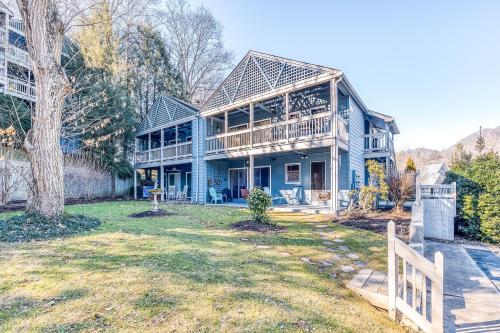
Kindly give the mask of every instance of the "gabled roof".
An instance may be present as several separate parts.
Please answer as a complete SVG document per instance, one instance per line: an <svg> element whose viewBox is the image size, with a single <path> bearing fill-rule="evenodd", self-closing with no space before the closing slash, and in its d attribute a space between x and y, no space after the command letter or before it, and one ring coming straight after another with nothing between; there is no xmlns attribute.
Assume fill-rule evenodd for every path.
<svg viewBox="0 0 500 333"><path fill-rule="evenodd" d="M194 106L169 95L162 95L155 101L151 109L138 127L136 133L138 135L147 132L151 129L167 126L170 123L175 123L183 119L198 115L199 110Z"/></svg>
<svg viewBox="0 0 500 333"><path fill-rule="evenodd" d="M366 117L376 126L380 128L386 127L382 125L388 124L389 126L389 130L394 134L400 134L400 133L394 118L391 116L370 110L369 109L366 113Z"/></svg>
<svg viewBox="0 0 500 333"><path fill-rule="evenodd" d="M11 16L14 16L13 12L1 1L0 2L0 10L2 10L6 12Z"/></svg>
<svg viewBox="0 0 500 333"><path fill-rule="evenodd" d="M267 92L307 79L326 73L341 75L341 71L328 67L320 66L276 56L250 50L202 107L203 110L209 110L221 107L244 99L249 97Z"/></svg>

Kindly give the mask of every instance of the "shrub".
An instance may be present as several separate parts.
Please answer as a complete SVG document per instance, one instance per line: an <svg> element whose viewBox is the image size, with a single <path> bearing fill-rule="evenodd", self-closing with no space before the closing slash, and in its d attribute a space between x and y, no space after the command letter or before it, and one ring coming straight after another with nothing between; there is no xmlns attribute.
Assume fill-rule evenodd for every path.
<svg viewBox="0 0 500 333"><path fill-rule="evenodd" d="M272 201L271 197L262 190L258 188L256 188L251 191L248 201L249 207L253 220L258 223L271 224L271 221L267 213L267 209L272 205Z"/></svg>
<svg viewBox="0 0 500 333"><path fill-rule="evenodd" d="M39 214L27 213L21 215L17 215L4 220L0 220L0 241L11 242L17 242L46 239L71 235L81 232L96 229L101 223L99 219L88 217L81 215L72 215L66 214L59 218L47 218Z"/></svg>
<svg viewBox="0 0 500 333"><path fill-rule="evenodd" d="M493 242L500 243L500 194L498 193L495 195L488 193L480 194L477 206L479 218L481 222L480 226L480 230L482 234L484 239Z"/></svg>
<svg viewBox="0 0 500 333"><path fill-rule="evenodd" d="M472 158L470 154L464 151L463 147L457 147L451 165L451 169L446 175L444 183L456 182L457 186L457 216L458 232L471 239L480 239L491 242L500 242L500 158L497 153L489 152Z"/></svg>
<svg viewBox="0 0 500 333"><path fill-rule="evenodd" d="M364 211L371 211L378 197L384 200L388 199L389 188L386 181L386 177L384 167L380 164L374 160L368 160L366 164L368 171L370 177L368 186L363 186L360 191L359 196L359 203L361 207Z"/></svg>

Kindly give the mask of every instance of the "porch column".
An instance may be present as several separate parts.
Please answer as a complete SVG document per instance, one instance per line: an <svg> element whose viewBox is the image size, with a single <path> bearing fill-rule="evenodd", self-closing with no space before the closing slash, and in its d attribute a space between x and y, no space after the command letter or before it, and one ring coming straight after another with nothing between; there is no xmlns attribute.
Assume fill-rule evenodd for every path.
<svg viewBox="0 0 500 333"><path fill-rule="evenodd" d="M285 115L286 133L286 137L287 143L289 140L289 107L290 109L289 100L289 94L288 91L285 95Z"/></svg>
<svg viewBox="0 0 500 333"><path fill-rule="evenodd" d="M134 172L134 200L137 200L137 171L134 167L133 174Z"/></svg>
<svg viewBox="0 0 500 333"><path fill-rule="evenodd" d="M179 155L178 148L177 144L178 146L178 125L176 125L175 128L175 153L176 159Z"/></svg>
<svg viewBox="0 0 500 333"><path fill-rule="evenodd" d="M252 101L250 104L250 112L249 116L250 120L249 129L250 127L250 146L253 147L253 136L254 118L254 104ZM253 179L252 182L253 184Z"/></svg>
<svg viewBox="0 0 500 333"><path fill-rule="evenodd" d="M227 136L228 132L228 111L225 111L224 116L224 135L225 133L224 140L224 148L226 151L227 147L227 143L228 144L227 140L228 140Z"/></svg>
<svg viewBox="0 0 500 333"><path fill-rule="evenodd" d="M386 177L389 177L390 175L390 158L391 157L387 156L385 158L386 175Z"/></svg>
<svg viewBox="0 0 500 333"><path fill-rule="evenodd" d="M337 110L337 83L336 79L330 79L330 95L331 117L331 131L333 138L333 144L331 147L331 159L330 163L331 175L331 210L334 215L337 215L338 209L338 170L339 166L338 155L338 143Z"/></svg>
<svg viewBox="0 0 500 333"><path fill-rule="evenodd" d="M151 133L152 132L148 133L148 163L151 159L151 145L152 147L151 142Z"/></svg>
<svg viewBox="0 0 500 333"><path fill-rule="evenodd" d="M164 157L163 155L164 153L163 154L164 142L164 129L160 129L160 137L161 143L160 141L160 146L161 152L160 150L161 161L162 161Z"/></svg>
<svg viewBox="0 0 500 333"><path fill-rule="evenodd" d="M249 170L248 174L249 178L248 187L250 191L254 188L254 155L250 155L249 158Z"/></svg>
<svg viewBox="0 0 500 333"><path fill-rule="evenodd" d="M165 200L164 195L164 169L163 164L162 166L160 162L160 182L161 196L160 200L163 201Z"/></svg>

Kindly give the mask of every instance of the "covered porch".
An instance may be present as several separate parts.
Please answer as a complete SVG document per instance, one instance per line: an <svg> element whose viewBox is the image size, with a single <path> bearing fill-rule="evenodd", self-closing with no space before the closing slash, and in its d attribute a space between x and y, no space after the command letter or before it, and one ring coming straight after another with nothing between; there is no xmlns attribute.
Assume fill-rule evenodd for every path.
<svg viewBox="0 0 500 333"><path fill-rule="evenodd" d="M136 171L139 176L135 189L137 198L146 198L149 196L148 191L155 188L163 189L160 197L162 201L167 200L180 200L190 202L192 197L192 163L180 163L175 164L144 168L137 168Z"/></svg>
<svg viewBox="0 0 500 333"><path fill-rule="evenodd" d="M332 195L332 187L340 192L347 192L351 186L350 182L348 152L340 149L338 153L338 170L332 170L331 147L261 155L206 160L206 180L207 188L206 203L215 203L210 192L210 188L215 189L216 194L222 196L222 203L244 207L247 203L247 198L252 187L259 187L272 197L273 209L279 209L294 211L302 208L330 211L332 210L332 198L336 197L339 201L345 195ZM332 183L332 176L336 180ZM337 207L343 206L339 203Z"/></svg>

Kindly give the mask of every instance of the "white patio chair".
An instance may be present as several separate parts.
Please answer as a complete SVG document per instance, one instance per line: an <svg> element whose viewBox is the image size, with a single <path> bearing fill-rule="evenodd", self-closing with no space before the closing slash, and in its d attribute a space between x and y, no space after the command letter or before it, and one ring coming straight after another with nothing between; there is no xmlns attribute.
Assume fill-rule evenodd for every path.
<svg viewBox="0 0 500 333"><path fill-rule="evenodd" d="M181 191L177 193L177 198L175 199L182 201L187 199L187 194L189 186L187 185L186 184L183 188L183 191Z"/></svg>
<svg viewBox="0 0 500 333"><path fill-rule="evenodd" d="M222 194L217 194L215 189L214 187L210 187L209 189L209 193L211 198L211 203L215 203L216 205L217 201L220 201L222 205L223 202L223 199Z"/></svg>
<svg viewBox="0 0 500 333"><path fill-rule="evenodd" d="M176 187L174 186L168 186L168 190L167 199L171 200L175 200L176 198L176 190L175 192Z"/></svg>
<svg viewBox="0 0 500 333"><path fill-rule="evenodd" d="M301 205L300 204L302 200L302 187L298 186L294 186L296 187L293 187L292 192L289 196L289 204L297 205Z"/></svg>

